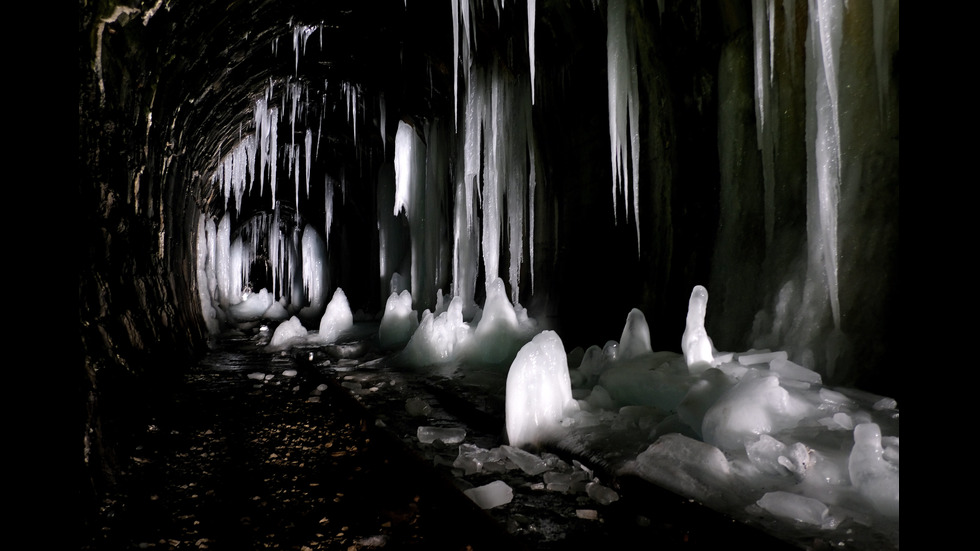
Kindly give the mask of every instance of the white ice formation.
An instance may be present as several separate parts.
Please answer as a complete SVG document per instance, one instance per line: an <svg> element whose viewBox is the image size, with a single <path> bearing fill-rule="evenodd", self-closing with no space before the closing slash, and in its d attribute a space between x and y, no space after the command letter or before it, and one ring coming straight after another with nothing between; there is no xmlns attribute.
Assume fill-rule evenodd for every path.
<svg viewBox="0 0 980 551"><path fill-rule="evenodd" d="M350 329L354 326L354 320L347 297L343 290L338 287L335 291L331 300L328 304L320 322L317 340L329 343L335 342L344 332Z"/></svg>
<svg viewBox="0 0 980 551"><path fill-rule="evenodd" d="M561 421L571 409L577 409L577 404L573 401L565 351L560 338L552 331L543 331L522 348L512 364L507 377L506 392L506 429L510 446L519 447L541 445L553 439L560 426Z"/></svg>

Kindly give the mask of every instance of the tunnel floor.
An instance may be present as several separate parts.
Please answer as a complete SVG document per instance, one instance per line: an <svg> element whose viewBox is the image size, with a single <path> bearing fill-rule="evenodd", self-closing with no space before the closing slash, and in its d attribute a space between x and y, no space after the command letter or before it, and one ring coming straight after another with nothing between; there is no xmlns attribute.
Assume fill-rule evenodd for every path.
<svg viewBox="0 0 980 551"><path fill-rule="evenodd" d="M366 340L339 346L295 349L280 353L263 352L260 337L234 336L223 339L207 356L168 383L130 395L104 422L126 438L117 453L121 472L84 537L83 550L148 549L248 550L253 549L588 549L719 549L748 545L762 549L794 548L752 527L737 522L636 479L613 480L596 470L603 483L616 488L622 498L603 506L582 493L543 491L540 477L518 470L463 475L451 467L459 447L420 443L415 435L418 425L463 426L467 431L466 441L489 449L503 442L503 403L496 397L461 384L455 379L408 373L386 366L385 357ZM514 490L513 502L484 512L460 490L502 479ZM426 417L411 416L406 409L406 397L419 397L433 408Z"/></svg>

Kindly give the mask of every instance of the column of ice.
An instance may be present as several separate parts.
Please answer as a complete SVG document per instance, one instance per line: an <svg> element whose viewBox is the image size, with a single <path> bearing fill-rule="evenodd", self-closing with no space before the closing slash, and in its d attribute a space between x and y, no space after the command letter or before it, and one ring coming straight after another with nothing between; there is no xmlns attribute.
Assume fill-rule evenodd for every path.
<svg viewBox="0 0 980 551"><path fill-rule="evenodd" d="M231 263L230 259L231 237L231 216L227 212L222 218L218 225L216 250L217 258L217 265L216 276L217 280L219 304L224 307L237 302L231 292Z"/></svg>
<svg viewBox="0 0 980 551"><path fill-rule="evenodd" d="M448 136L452 132L451 127L437 118L425 124L424 189L419 191L418 203L425 206L422 213L424 248L423 262L420 272L420 291L425 304L431 305L438 291L445 290L449 277L448 268L450 263L448 242L446 242L448 218L445 198L450 177L449 173Z"/></svg>
<svg viewBox="0 0 980 551"><path fill-rule="evenodd" d="M504 142L506 147L506 170L503 175L507 205L508 239L510 265L508 270L511 289L511 300L516 305L519 301L520 274L524 251L526 203L528 191L527 163L529 126L527 122L530 109L529 96L526 92L526 88L518 82L511 82L507 94L506 128L512 128L517 131L507 135L508 139Z"/></svg>
<svg viewBox="0 0 980 551"><path fill-rule="evenodd" d="M524 252L524 241L527 234L525 220L529 192L528 155L533 143L533 130L530 120L530 95L526 82L508 76L498 63L491 70L490 101L482 110L484 117L483 128L485 135L484 141L483 222L482 241L485 270L488 285L499 273L501 237L504 220L503 210L505 199L508 230L508 247L510 263L508 270L512 302L517 303L519 298L520 275Z"/></svg>
<svg viewBox="0 0 980 551"><path fill-rule="evenodd" d="M237 303L245 299L242 295L243 267L243 245L240 233L231 244L229 254L229 296L232 297L232 303Z"/></svg>
<svg viewBox="0 0 980 551"><path fill-rule="evenodd" d="M326 258L327 246L319 234L311 225L307 224L304 228L302 238L302 274L304 291L308 299L308 304L311 310L317 311L323 307L326 300L326 294L328 286L326 264Z"/></svg>
<svg viewBox="0 0 980 551"><path fill-rule="evenodd" d="M405 213L409 222L412 253L410 283L413 297L420 301L429 300L428 283L424 273L424 265L426 261L425 219L424 215L426 202L425 189L425 145L412 126L401 120L396 134L395 151L395 200L393 213L396 217L401 212Z"/></svg>
<svg viewBox="0 0 980 551"><path fill-rule="evenodd" d="M503 169L502 144L504 138L502 121L503 103L503 92L497 68L494 67L489 85L490 101L484 112L484 161L482 196L483 217L482 244L485 278L487 286L499 275L499 258L503 192L499 176Z"/></svg>
<svg viewBox="0 0 980 551"><path fill-rule="evenodd" d="M454 258L453 289L454 295L462 297L464 302L464 315L468 320L475 310L475 286L479 268L481 235L479 214L477 209L480 177L480 159L482 148L482 133L481 128L484 118L483 112L485 108L483 89L484 80L478 68L470 68L466 74L473 73L467 78L466 101L462 150L464 158L461 178L457 184L454 231Z"/></svg>
<svg viewBox="0 0 980 551"><path fill-rule="evenodd" d="M212 301L216 284L213 265L215 255L214 250L214 237L215 233L213 221L205 214L201 213L199 217L196 248L198 293L203 317L210 334L214 335L219 332L219 324L218 313Z"/></svg>
<svg viewBox="0 0 980 551"><path fill-rule="evenodd" d="M283 275L282 271L283 253L282 243L280 229L280 222L279 203L276 204L268 233L268 253L271 270L272 280L270 283L270 294L274 297L279 297L277 291L282 288Z"/></svg>
<svg viewBox="0 0 980 551"><path fill-rule="evenodd" d="M639 183L639 145L638 81L632 33L627 29L626 0L610 0L607 9L607 79L609 122L613 191L614 216L618 217L617 203L618 195L622 193L625 200L625 208L628 221L630 208L630 193L625 183L632 174L632 205L637 231L637 245L639 254L640 246L639 207L638 203ZM627 152L629 148L632 173L628 169Z"/></svg>

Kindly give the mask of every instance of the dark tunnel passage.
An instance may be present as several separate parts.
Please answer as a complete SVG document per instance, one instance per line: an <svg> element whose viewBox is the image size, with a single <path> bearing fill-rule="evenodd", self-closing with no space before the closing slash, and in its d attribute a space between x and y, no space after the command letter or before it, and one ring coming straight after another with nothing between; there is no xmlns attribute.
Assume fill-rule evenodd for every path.
<svg viewBox="0 0 980 551"><path fill-rule="evenodd" d="M775 1L767 26L751 3L537 0L528 11L524 2L379 0L197 2L193 0L82 2L79 11L80 319L85 479L95 495L115 477L114 441L102 434L102 402L172 375L168 370L204 355L220 332L231 327L229 296L266 288L314 330L332 293L340 287L359 316L379 320L398 272L420 312L437 308L437 292L483 305L492 279L500 276L511 300L572 349L619 339L631 308L646 313L652 349L679 352L692 288L703 284L711 295L705 326L718 350L778 349L822 375L824 381L902 400L895 343L898 337L898 1L886 14L872 13L871 2L852 2L838 21L832 77L811 56L811 35L824 20L815 6L834 2ZM209 281L203 249L219 240L222 222L246 255L243 275ZM625 10L621 42L610 32L612 4ZM832 101L811 84L821 78L837 79ZM825 131L828 111L836 122Z"/></svg>

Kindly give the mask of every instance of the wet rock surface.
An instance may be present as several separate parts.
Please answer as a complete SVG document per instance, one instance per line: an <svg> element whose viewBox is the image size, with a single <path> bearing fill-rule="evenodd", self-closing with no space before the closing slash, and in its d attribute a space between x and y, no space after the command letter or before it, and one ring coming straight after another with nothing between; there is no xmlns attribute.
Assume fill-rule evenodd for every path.
<svg viewBox="0 0 980 551"><path fill-rule="evenodd" d="M264 352L262 336L228 338L168 387L156 389L142 401L134 396L112 426L129 434L118 459L123 469L86 533L82 549L497 549L655 548L720 549L739 542L768 550L788 547L754 529L636 479L615 479L571 456L537 450L549 469L522 469L504 453L503 400L484 384L468 386L464 379L395 369L370 343L339 347L299 348L277 353ZM507 502L483 511L463 492L502 481L513 495ZM465 429L464 444L423 443L418 438L419 426Z"/></svg>

